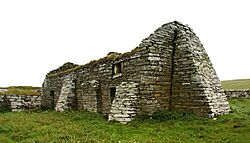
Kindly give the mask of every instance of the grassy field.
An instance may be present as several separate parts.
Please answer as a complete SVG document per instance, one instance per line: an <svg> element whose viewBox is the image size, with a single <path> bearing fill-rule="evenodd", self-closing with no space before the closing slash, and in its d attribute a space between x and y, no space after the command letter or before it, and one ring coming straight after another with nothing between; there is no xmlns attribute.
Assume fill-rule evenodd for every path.
<svg viewBox="0 0 250 143"><path fill-rule="evenodd" d="M40 95L40 87L24 86L11 86L6 88L9 90L6 92L0 92L0 95L8 94L11 95L9 94L24 95L29 95L27 96L31 95L36 96ZM0 88L4 88L2 87L0 87Z"/></svg>
<svg viewBox="0 0 250 143"><path fill-rule="evenodd" d="M11 142L59 142L71 142L75 143L82 142L92 142L123 143L127 142L132 143L139 142L143 143L147 142L150 143L169 142L173 143L178 142L208 142L212 143L215 142L250 143L250 99L231 99L230 104L232 109L232 113L218 118L217 120L212 120L204 118L200 118L189 114L163 113L153 117L153 119L135 120L126 125L114 122L107 122L104 118L97 114L93 113L72 111L60 113L52 111L23 112L17 113L10 112L0 113L0 143ZM163 114L168 114L168 118L164 118Z"/></svg>
<svg viewBox="0 0 250 143"><path fill-rule="evenodd" d="M222 81L222 85L223 89L250 89L250 79L240 79L238 80L232 80Z"/></svg>

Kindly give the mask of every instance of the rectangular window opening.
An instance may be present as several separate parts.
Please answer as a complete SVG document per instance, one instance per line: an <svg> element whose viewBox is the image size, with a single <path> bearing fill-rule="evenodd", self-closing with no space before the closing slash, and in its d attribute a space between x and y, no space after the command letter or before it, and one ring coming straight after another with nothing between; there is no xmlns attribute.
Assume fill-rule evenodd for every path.
<svg viewBox="0 0 250 143"><path fill-rule="evenodd" d="M113 78L121 76L123 67L122 63L120 62L121 63L117 63L113 65L112 72Z"/></svg>

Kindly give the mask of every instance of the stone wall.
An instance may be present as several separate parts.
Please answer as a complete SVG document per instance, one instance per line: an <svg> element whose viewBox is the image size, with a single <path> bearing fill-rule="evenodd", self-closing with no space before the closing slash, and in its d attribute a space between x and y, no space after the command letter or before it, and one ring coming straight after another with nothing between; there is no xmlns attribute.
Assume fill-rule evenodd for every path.
<svg viewBox="0 0 250 143"><path fill-rule="evenodd" d="M17 95L3 95L1 96L0 97L0 108L8 108L12 110L13 111L21 111L27 109L40 109L41 105L41 96L33 96Z"/></svg>
<svg viewBox="0 0 250 143"><path fill-rule="evenodd" d="M114 120L118 121L122 123L125 123L129 121L135 117L138 111L137 112L138 98L138 87L137 89L138 84L137 83L129 82L131 83L123 82L117 87L117 91L115 96L112 102L111 110L109 116L109 120Z"/></svg>
<svg viewBox="0 0 250 143"><path fill-rule="evenodd" d="M41 108L46 109L55 109L55 107L57 103L59 96L61 92L62 84L62 76L55 76L57 77L47 78L45 79L43 83L42 90L42 103Z"/></svg>
<svg viewBox="0 0 250 143"><path fill-rule="evenodd" d="M72 81L75 79L74 74L68 74L63 77L62 78L62 83L63 83L62 85L60 94L56 103L56 105L55 110L58 111L62 111L75 108L76 106L76 99L75 99L76 97L74 91L75 87L75 83Z"/></svg>
<svg viewBox="0 0 250 143"><path fill-rule="evenodd" d="M82 90L83 96L82 96L78 98L79 106L80 109L84 109L88 111L97 112L98 108L97 104L98 102L98 97L97 97L99 93L98 91L99 89L99 81L95 80L91 80L91 81L84 82L81 86L82 86Z"/></svg>
<svg viewBox="0 0 250 143"><path fill-rule="evenodd" d="M250 98L250 90L248 89L244 90L225 90L224 93L226 94L227 98Z"/></svg>
<svg viewBox="0 0 250 143"><path fill-rule="evenodd" d="M224 114L229 112L229 105L226 96L222 91L221 83L220 82L205 50L199 39L196 35L191 28L181 25L176 25L176 36L173 43L175 44L174 54L173 59L173 80L172 84L171 107L173 110L188 111L194 112L200 115L210 117L216 115Z"/></svg>
<svg viewBox="0 0 250 143"><path fill-rule="evenodd" d="M4 99L6 97L4 95L0 95L0 108L4 108L5 104L4 100L5 101Z"/></svg>
<svg viewBox="0 0 250 143"><path fill-rule="evenodd" d="M202 116L212 117L218 115L228 113L230 109L228 103L226 96L222 90L220 82L205 50L199 39L190 27L175 21L165 24L148 37L143 40L141 44L130 52L122 54L111 52L105 57L87 64L79 66L67 63L58 69L52 71L47 74L43 84L42 93L42 106L48 108L54 108L60 111L67 109L71 109L86 110L101 113L109 118L109 120L115 120L123 122L129 121L137 115L146 114L150 115L159 110L173 110L193 112Z"/></svg>

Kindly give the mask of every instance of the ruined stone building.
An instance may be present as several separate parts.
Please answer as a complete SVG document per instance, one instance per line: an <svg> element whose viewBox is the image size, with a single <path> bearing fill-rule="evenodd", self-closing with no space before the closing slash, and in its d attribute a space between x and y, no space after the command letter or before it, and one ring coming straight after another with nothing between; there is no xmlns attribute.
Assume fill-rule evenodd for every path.
<svg viewBox="0 0 250 143"><path fill-rule="evenodd" d="M87 64L78 66L71 63L66 63L61 67L48 73L44 81L42 91L42 106L46 108L53 108L58 111L62 111L70 109L85 110L100 113L107 116L109 120L116 120L122 122L128 122L136 116L142 114L151 114L159 110L168 110L194 112L199 115L204 116L211 117L229 112L229 105L226 96L223 92L220 82L205 50L199 39L190 27L175 21L165 24L148 37L142 40L141 44L130 52L122 54L111 52L105 57Z"/></svg>

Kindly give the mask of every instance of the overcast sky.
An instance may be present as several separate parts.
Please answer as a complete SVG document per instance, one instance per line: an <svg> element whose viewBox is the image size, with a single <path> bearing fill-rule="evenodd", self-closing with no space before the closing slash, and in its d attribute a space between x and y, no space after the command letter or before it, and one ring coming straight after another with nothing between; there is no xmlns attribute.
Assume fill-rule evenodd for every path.
<svg viewBox="0 0 250 143"><path fill-rule="evenodd" d="M250 39L250 0L206 0L173 0L171 1L165 0L85 0L2 0L0 2L0 86L22 85L41 86L47 72L56 68L67 62L72 62L78 64L84 64L92 60L100 58L112 51L117 52L124 52L129 51L138 46L142 39L147 37L163 24L176 20L189 25L199 37L207 52L211 60L218 75L221 80L246 78L250 78L250 49L249 45Z"/></svg>

